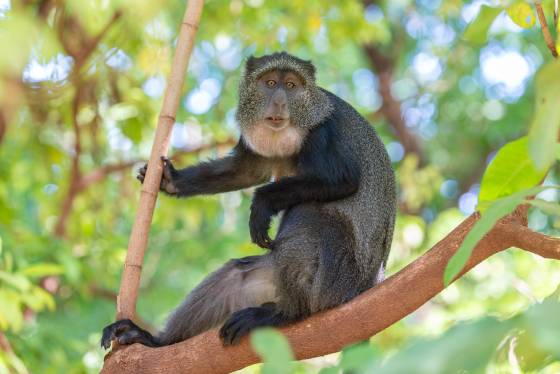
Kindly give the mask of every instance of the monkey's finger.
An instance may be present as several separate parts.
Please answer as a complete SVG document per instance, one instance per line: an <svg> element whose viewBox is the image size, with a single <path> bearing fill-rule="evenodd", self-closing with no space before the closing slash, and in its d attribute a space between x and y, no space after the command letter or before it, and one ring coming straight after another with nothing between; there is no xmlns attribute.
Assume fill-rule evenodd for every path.
<svg viewBox="0 0 560 374"><path fill-rule="evenodd" d="M271 240L269 236L266 233L262 235L261 240L261 244L260 244L262 248L270 248Z"/></svg>
<svg viewBox="0 0 560 374"><path fill-rule="evenodd" d="M264 233L256 233L255 237L253 241L254 243L263 248L265 248L270 249L271 243L272 241L266 232Z"/></svg>
<svg viewBox="0 0 560 374"><path fill-rule="evenodd" d="M161 159L163 163L164 169L167 166L172 167L172 163L170 159L165 156L161 156Z"/></svg>
<svg viewBox="0 0 560 374"><path fill-rule="evenodd" d="M173 179L172 171L173 171L171 164L167 163L164 163L163 170L163 179L164 179L171 182Z"/></svg>
<svg viewBox="0 0 560 374"><path fill-rule="evenodd" d="M147 170L147 164L142 167L138 169L138 173L136 177L139 181L143 183Z"/></svg>
<svg viewBox="0 0 560 374"><path fill-rule="evenodd" d="M146 174L147 170L147 164L144 165L144 166L138 169L138 173L144 175Z"/></svg>

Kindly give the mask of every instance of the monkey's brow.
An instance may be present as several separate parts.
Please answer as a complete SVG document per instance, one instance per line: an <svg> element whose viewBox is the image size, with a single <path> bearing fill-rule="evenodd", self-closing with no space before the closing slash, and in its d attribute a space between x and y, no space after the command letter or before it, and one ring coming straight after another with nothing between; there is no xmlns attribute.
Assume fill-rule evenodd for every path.
<svg viewBox="0 0 560 374"><path fill-rule="evenodd" d="M263 72L256 77L257 79L258 80L262 78L266 75L274 71L278 71L280 73L284 75L288 73L291 73L295 75L305 87L306 83L306 80L297 72L291 69L277 69L273 68Z"/></svg>

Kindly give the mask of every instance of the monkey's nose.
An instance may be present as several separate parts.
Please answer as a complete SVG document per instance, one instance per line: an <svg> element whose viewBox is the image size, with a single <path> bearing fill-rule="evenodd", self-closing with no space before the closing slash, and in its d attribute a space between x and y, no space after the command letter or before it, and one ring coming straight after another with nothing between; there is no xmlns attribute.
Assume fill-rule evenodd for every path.
<svg viewBox="0 0 560 374"><path fill-rule="evenodd" d="M279 112L280 112L284 111L287 107L287 103L285 102L274 102L275 109Z"/></svg>

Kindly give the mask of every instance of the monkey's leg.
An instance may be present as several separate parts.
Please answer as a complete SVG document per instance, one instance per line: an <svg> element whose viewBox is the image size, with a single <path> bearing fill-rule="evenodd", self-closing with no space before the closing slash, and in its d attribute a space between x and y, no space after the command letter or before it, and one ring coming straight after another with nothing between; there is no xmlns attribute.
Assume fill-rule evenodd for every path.
<svg viewBox="0 0 560 374"><path fill-rule="evenodd" d="M264 306L248 308L235 312L219 331L225 344L233 344L256 327L269 326L281 326L304 318L315 312L333 307L349 300L370 286L372 277L360 275L354 256L355 250L353 236L347 225L339 218L332 217L316 208L306 205L296 207L287 212L282 223L271 254L274 259L275 279L278 297L278 302Z"/></svg>
<svg viewBox="0 0 560 374"><path fill-rule="evenodd" d="M104 329L101 345L108 348L111 340L115 339L121 344L128 344L139 343L149 346L160 346L169 345L189 338L221 324L235 311L246 308L259 306L276 300L276 292L273 281L272 262L269 254L262 256L253 256L231 260L222 267L210 275L190 293L180 306L171 314L164 329L154 337L127 320L118 321Z"/></svg>

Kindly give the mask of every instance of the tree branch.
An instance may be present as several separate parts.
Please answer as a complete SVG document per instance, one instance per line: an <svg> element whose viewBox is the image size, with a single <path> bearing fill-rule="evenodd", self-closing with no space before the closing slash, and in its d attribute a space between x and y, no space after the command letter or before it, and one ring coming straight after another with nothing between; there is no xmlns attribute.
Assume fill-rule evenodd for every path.
<svg viewBox="0 0 560 374"><path fill-rule="evenodd" d="M11 353L14 351L13 350L10 343L7 338L1 330L0 332L0 351L2 351L6 353Z"/></svg>
<svg viewBox="0 0 560 374"><path fill-rule="evenodd" d="M443 290L443 273L447 263L479 217L475 212L425 254L380 284L347 303L325 312L314 315L305 320L281 329L288 339L298 360L319 356L339 351L347 345L367 339L410 314ZM136 344L109 354L106 359L102 373L227 373L260 361L251 348L247 338L242 339L240 345L224 348L217 335L217 330L212 330L183 342L162 348L150 348ZM517 211L501 220L476 246L471 257L459 277L490 256L510 247L515 246L547 258L560 259L560 240L537 233L526 228L526 207L520 207Z"/></svg>
<svg viewBox="0 0 560 374"><path fill-rule="evenodd" d="M82 150L81 137L81 128L78 119L78 113L82 98L82 91L80 85L76 85L77 89L72 102L72 126L74 134L74 151L72 157L72 164L69 178L70 182L67 193L64 198L62 203L62 207L55 226L54 235L59 238L65 237L66 233L66 223L71 212L75 198L79 192L80 188L79 188L81 179L80 160Z"/></svg>
<svg viewBox="0 0 560 374"><path fill-rule="evenodd" d="M112 173L125 171L138 163L144 162L147 160L139 159L127 161L101 166L81 178L80 185L80 191L86 189L91 185L100 182ZM192 149L181 149L176 151L169 159L176 160L182 156L189 155L199 154L211 149L232 146L236 144L236 139L232 138L228 138L227 140L219 142L204 144Z"/></svg>
<svg viewBox="0 0 560 374"><path fill-rule="evenodd" d="M3 139L6 132L7 126L7 120L3 112L0 107L0 143L1 143Z"/></svg>
<svg viewBox="0 0 560 374"><path fill-rule="evenodd" d="M377 74L379 81L379 90L382 100L380 111L394 131L395 134L404 149L406 154L414 154L418 159L421 166L424 162L423 153L419 143L417 137L410 133L401 114L401 103L392 95L391 90L394 64L393 60L380 52L379 49L372 45L365 45L363 48L365 53L368 58L373 69Z"/></svg>

